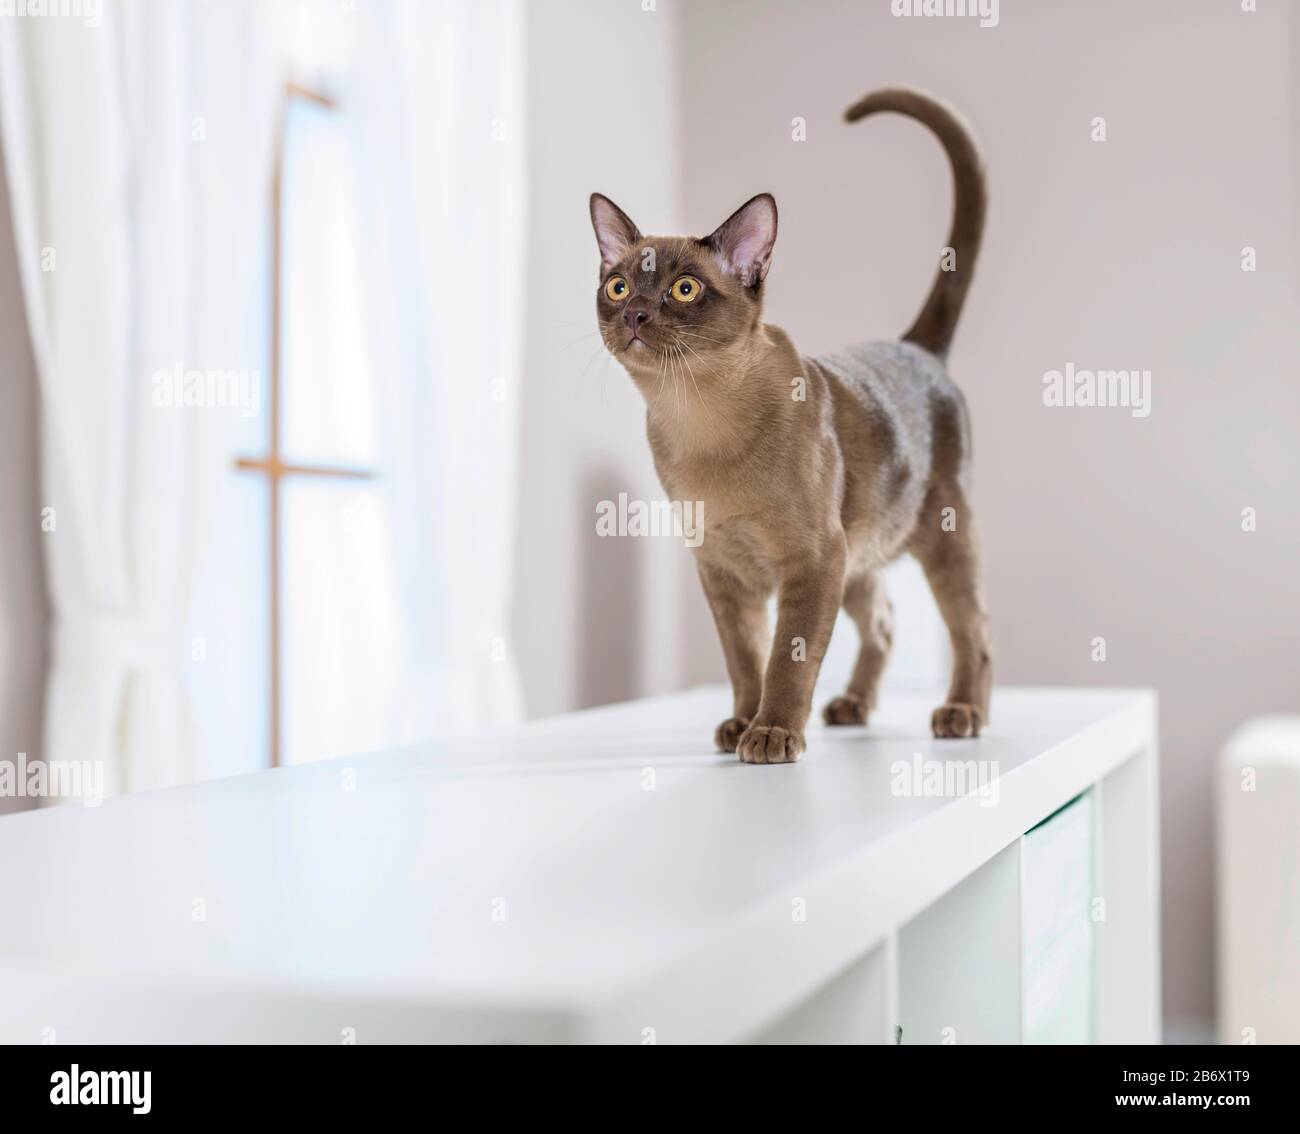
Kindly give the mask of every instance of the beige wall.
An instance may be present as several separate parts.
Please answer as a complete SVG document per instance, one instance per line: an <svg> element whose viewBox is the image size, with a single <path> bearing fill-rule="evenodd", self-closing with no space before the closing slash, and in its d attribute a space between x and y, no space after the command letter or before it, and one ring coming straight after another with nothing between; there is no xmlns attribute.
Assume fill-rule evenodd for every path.
<svg viewBox="0 0 1300 1134"><path fill-rule="evenodd" d="M768 310L810 352L902 331L921 301L946 230L950 180L938 148L919 126L896 119L841 126L838 112L856 96L878 85L915 84L950 97L977 126L990 168L992 201L985 251L951 361L974 411L977 508L984 530L1001 683L1151 685L1161 693L1165 1005L1170 1017L1204 1018L1212 1009L1211 760L1226 735L1244 716L1270 709L1300 710L1297 659L1300 655L1300 407L1294 278L1295 45L1286 4L1249 15L1216 0L1002 2L999 27L984 30L965 19L894 19L887 0L790 3L719 2L687 5L683 30L683 205L688 227L703 232L756 191L773 190L782 210ZM1154 412L1138 421L1121 409L1046 409L1041 399L1043 373L1065 366L1151 369ZM1258 248L1259 271L1240 271L1242 246ZM1108 141L1088 140L1093 116L1107 117ZM1242 533L1240 510L1257 508L1259 531ZM790 141L792 117L807 118L808 141ZM1108 661L1091 661L1092 638L1106 638Z"/></svg>
<svg viewBox="0 0 1300 1134"><path fill-rule="evenodd" d="M36 376L25 323L25 313L10 222L8 193L0 154L0 759L14 760L20 751L35 759L41 752L42 687L45 667L46 601L42 573L37 476ZM27 801L0 797L0 814L20 809Z"/></svg>
<svg viewBox="0 0 1300 1134"><path fill-rule="evenodd" d="M677 73L680 42L675 4L644 13L638 5L578 0L528 5L530 210L527 366L523 384L514 638L531 716L678 687L688 659L679 634L682 594L695 585L688 555L667 540L600 539L595 532L596 503L624 492L642 500L661 497L644 437L644 404L625 375L606 355L595 332L594 297L599 263L588 214L588 195L598 189L617 200L636 199L662 225L678 222Z"/></svg>

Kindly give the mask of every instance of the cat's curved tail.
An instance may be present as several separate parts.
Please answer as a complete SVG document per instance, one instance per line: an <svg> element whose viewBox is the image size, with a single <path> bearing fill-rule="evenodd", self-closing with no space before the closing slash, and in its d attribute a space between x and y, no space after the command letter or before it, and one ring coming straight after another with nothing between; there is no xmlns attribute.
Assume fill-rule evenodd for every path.
<svg viewBox="0 0 1300 1134"><path fill-rule="evenodd" d="M881 89L864 96L845 111L845 120L851 123L881 111L904 114L925 124L938 137L948 156L954 176L954 212L948 243L955 254L943 261L924 306L903 338L941 357L947 354L972 276L983 232L987 200L984 166L970 131L960 115L943 101L914 89Z"/></svg>

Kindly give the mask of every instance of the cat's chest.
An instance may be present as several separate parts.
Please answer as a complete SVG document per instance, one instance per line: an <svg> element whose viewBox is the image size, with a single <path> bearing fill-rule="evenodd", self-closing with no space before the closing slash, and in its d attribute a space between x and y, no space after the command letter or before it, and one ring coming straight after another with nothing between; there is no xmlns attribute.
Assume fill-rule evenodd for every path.
<svg viewBox="0 0 1300 1134"><path fill-rule="evenodd" d="M744 466L695 468L688 463L659 462L660 479L670 499L699 518L700 536L692 549L703 561L725 568L757 587L770 585L799 525L803 510L796 508L792 497L770 491L771 486Z"/></svg>
<svg viewBox="0 0 1300 1134"><path fill-rule="evenodd" d="M739 577L755 589L769 589L778 579L781 551L780 541L767 523L761 518L744 515L715 516L711 524L708 519L706 506L704 522L701 526L702 538L695 552L698 557Z"/></svg>
<svg viewBox="0 0 1300 1134"><path fill-rule="evenodd" d="M693 552L706 562L725 568L756 587L770 585L776 576L777 566L787 541L782 537L783 519L769 502L742 491L719 490L716 485L680 483L675 487L668 486L672 499L692 508L698 519L699 538Z"/></svg>

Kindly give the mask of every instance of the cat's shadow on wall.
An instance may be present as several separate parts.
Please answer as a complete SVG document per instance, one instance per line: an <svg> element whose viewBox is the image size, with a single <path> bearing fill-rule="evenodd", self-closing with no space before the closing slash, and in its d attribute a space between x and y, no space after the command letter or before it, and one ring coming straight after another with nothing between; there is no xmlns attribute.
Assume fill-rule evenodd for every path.
<svg viewBox="0 0 1300 1134"><path fill-rule="evenodd" d="M578 608L581 612L577 648L577 702L581 708L634 698L641 693L640 661L642 650L640 618L644 581L641 558L635 538L598 536L595 526L596 503L603 500L617 501L620 492L628 492L632 479L610 464L594 464L583 473L581 488L582 509L579 566L582 598Z"/></svg>

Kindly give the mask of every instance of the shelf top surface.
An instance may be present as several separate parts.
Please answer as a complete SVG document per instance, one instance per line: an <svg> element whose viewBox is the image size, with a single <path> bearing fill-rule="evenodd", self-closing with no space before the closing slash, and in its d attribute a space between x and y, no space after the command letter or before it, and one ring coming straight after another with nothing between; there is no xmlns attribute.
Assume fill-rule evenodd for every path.
<svg viewBox="0 0 1300 1134"><path fill-rule="evenodd" d="M933 695L888 692L868 728L810 728L808 752L797 765L749 766L712 749L711 732L730 704L722 688L707 688L530 723L511 732L366 755L108 800L93 808L74 803L0 819L0 959L32 955L164 971L422 997L513 997L551 1004L634 980L741 920L755 902L780 900L850 857L902 839L920 867L930 851L935 819L964 800L947 791L995 793L1021 770L1067 760L1075 775L1090 775L1088 737L1119 725L1125 740L1151 718L1153 696L1137 689L999 689L990 726L979 740L935 741L927 734ZM1064 802L1049 775L1024 776L1040 819Z"/></svg>

